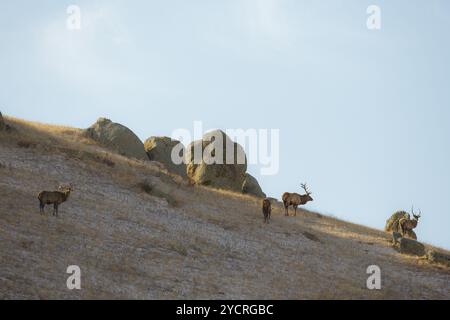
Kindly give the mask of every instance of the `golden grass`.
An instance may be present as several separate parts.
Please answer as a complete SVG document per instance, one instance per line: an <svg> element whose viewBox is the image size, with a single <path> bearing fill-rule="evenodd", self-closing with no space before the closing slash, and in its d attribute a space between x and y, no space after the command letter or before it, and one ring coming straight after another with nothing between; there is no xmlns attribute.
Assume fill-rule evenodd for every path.
<svg viewBox="0 0 450 320"><path fill-rule="evenodd" d="M27 128L31 130L49 133L65 134L79 131L82 129L77 129L69 126L53 124L42 123L42 122L26 120L11 116L3 115L6 122L10 124L16 128L26 129Z"/></svg>
<svg viewBox="0 0 450 320"><path fill-rule="evenodd" d="M365 227L300 209L296 217L284 217L284 209L279 203L274 205L272 222L268 225L262 223L261 199L248 195L202 186L193 186L178 176L170 173L155 163L130 159L106 150L83 136L81 129L30 122L10 117L4 117L18 130L4 139L0 134L0 142L19 153L5 160L3 169L0 162L0 177L11 182L0 184L4 211L0 216L0 233L6 238L0 245L0 259L8 262L0 267L15 271L19 269L28 283L22 287L16 276L8 286L9 292L18 292L26 297L55 298L64 297L64 290L51 288L56 283L50 271L63 267L67 259L81 261L95 278L95 282L86 285L81 297L136 298L343 298L366 298L439 297L440 281L448 270L411 257L405 257L392 250L383 231ZM36 175L28 166L11 168L9 161L30 157L31 154L41 164L52 159L72 170L72 175L84 174L96 180L81 184L68 203L62 204L60 220L38 214L35 194L40 188L57 183L58 176ZM405 283L409 291L405 293L394 282L386 284L384 292L370 293L364 287L367 263L380 263L385 271L397 275L399 283ZM30 258L42 274L27 274ZM425 292L414 290L413 285L420 286L432 279ZM409 279L404 269L414 273L414 279ZM33 293L37 280L42 286ZM0 297L7 292L0 288Z"/></svg>
<svg viewBox="0 0 450 320"><path fill-rule="evenodd" d="M33 137L37 139L41 138L52 137L56 139L59 138L64 138L60 140L70 141L71 140L80 142L81 137L82 133L82 129L79 129L67 126L59 125L49 124L33 121L29 121L9 116L4 116L5 121L15 129L19 130L21 135Z"/></svg>
<svg viewBox="0 0 450 320"><path fill-rule="evenodd" d="M239 193L233 191L205 186L192 186L181 177L168 171L164 168L155 163L135 159L131 159L113 152L100 146L93 140L83 135L83 129L75 128L66 125L50 124L34 121L30 121L10 116L3 115L6 122L19 130L15 135L19 146L25 148L34 148L38 145L46 145L54 152L53 144L57 142L57 151L84 161L89 161L102 164L113 169L117 165L116 176L132 185L136 185L140 188L145 181L140 180L136 175L136 170L150 170L151 175L155 175L166 183L174 183L179 187L189 188L190 193L186 200L172 195L177 193L164 191L152 186L152 191L148 193L154 196L166 199L172 206L176 207L180 206L180 202L187 201L194 196L200 202L216 199L225 202L231 199L259 208L261 204L261 199L251 195ZM381 230L358 224L331 216L323 215L317 212L299 209L300 213L316 218L324 218L329 232L345 237L365 233L384 238L390 241L391 235ZM274 204L274 214L284 214L281 204ZM441 252L448 252L448 250L426 244L428 248L432 248ZM56 141L50 141L45 139L50 137Z"/></svg>
<svg viewBox="0 0 450 320"><path fill-rule="evenodd" d="M81 160L89 160L102 163L113 168L117 163L124 167L139 169L145 168L166 176L173 180L180 179L177 175L170 173L164 168L155 163L147 162L141 160L128 158L104 148L95 141L85 136L83 129L75 128L67 126L49 124L33 121L29 121L9 116L3 115L5 120L17 130L9 135L16 139L19 145L26 148L39 146L42 152L54 152L56 151Z"/></svg>

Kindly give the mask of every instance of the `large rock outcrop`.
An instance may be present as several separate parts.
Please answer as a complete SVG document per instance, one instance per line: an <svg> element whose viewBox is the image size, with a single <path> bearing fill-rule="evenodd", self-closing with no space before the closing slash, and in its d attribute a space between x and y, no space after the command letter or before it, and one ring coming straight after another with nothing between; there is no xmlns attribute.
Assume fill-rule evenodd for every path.
<svg viewBox="0 0 450 320"><path fill-rule="evenodd" d="M386 221L385 230L387 232L399 232L399 225L398 223L400 219L406 216L409 218L409 214L407 212L403 211L397 211Z"/></svg>
<svg viewBox="0 0 450 320"><path fill-rule="evenodd" d="M172 156L172 151L176 152L179 157L183 160L185 149L181 142L172 139L168 137L151 137L146 140L144 144L144 148L148 156L151 161L156 161L161 163L165 166L167 170L183 177L187 177L186 170L186 166L184 162L177 164L173 161Z"/></svg>
<svg viewBox="0 0 450 320"><path fill-rule="evenodd" d="M242 192L242 186L246 177L247 163L245 152L239 144L234 142L221 130L216 130L205 134L202 139L192 142L186 149L186 154L187 174L192 183L202 185L208 185L216 188Z"/></svg>
<svg viewBox="0 0 450 320"><path fill-rule="evenodd" d="M121 124L115 123L108 119L104 118L99 118L95 124L94 124L85 131L86 135L96 141L101 145L120 154L131 158L135 158L141 160L148 160L148 157L144 149L144 146L141 140L129 129Z"/></svg>
<svg viewBox="0 0 450 320"><path fill-rule="evenodd" d="M242 192L245 194L249 194L262 198L266 198L266 195L262 190L257 180L251 175L247 173L244 181L242 187Z"/></svg>

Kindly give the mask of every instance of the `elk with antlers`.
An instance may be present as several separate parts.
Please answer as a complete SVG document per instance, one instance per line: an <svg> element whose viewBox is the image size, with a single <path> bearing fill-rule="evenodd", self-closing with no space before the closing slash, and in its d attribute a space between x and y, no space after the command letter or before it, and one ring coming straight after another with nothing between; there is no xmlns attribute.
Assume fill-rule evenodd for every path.
<svg viewBox="0 0 450 320"><path fill-rule="evenodd" d="M288 210L289 206L293 206L294 210L294 216L296 216L296 212L297 208L299 205L303 205L310 201L313 201L313 198L311 196L312 193L308 190L306 183L305 184L301 184L301 186L304 190L306 194L302 195L295 193L289 193L287 192L283 194L282 199L285 209L285 216L288 216L289 214Z"/></svg>
<svg viewBox="0 0 450 320"><path fill-rule="evenodd" d="M59 191L43 191L39 193L38 197L39 201L39 205L41 214L45 213L44 209L46 204L47 205L53 204L54 209L53 211L53 215L58 217L58 209L59 205L67 200L70 194L73 190L72 184L69 186L59 186Z"/></svg>
<svg viewBox="0 0 450 320"><path fill-rule="evenodd" d="M411 218L405 216L405 217L401 218L398 223L399 227L400 234L404 237L405 235L412 239L417 240L417 236L413 230L417 227L419 219L421 216L421 212L419 209L419 213L417 216L414 212L413 206L411 212L413 216L413 219L409 219Z"/></svg>

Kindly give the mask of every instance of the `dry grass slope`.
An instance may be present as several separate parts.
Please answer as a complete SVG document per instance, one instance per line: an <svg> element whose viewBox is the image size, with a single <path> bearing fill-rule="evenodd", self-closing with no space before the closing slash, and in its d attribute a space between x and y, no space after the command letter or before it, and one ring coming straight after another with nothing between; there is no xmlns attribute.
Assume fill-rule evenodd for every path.
<svg viewBox="0 0 450 320"><path fill-rule="evenodd" d="M391 248L388 235L384 232L338 220L312 212L302 211L295 217L284 217L281 206L275 206L270 225L264 225L259 200L250 196L190 185L177 176L170 174L157 163L132 160L109 152L81 135L81 130L62 126L53 126L6 117L6 121L17 130L0 135L0 298L53 299L58 298L83 299L92 298L171 299L175 298L190 299L405 299L450 299L450 270L444 266L432 265L424 260L401 255ZM37 195L40 190L56 188L60 183L73 183L75 190L67 202L61 205L59 218L52 217L50 207L44 216L39 214ZM69 291L66 287L66 267L73 264L80 265L82 272L82 291ZM382 272L382 291L366 290L366 267L372 264L380 265Z"/></svg>

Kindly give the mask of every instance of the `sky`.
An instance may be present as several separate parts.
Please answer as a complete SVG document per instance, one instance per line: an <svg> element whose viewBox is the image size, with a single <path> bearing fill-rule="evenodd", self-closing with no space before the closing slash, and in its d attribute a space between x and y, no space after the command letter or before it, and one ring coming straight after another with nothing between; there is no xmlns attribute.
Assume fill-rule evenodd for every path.
<svg viewBox="0 0 450 320"><path fill-rule="evenodd" d="M418 1L394 0L321 0L282 0L162 1L114 0L30 1L0 1L0 112L24 119L86 128L99 117L107 117L132 129L142 140L155 135L170 135L178 128L193 130L193 121L202 121L204 128L238 129L280 129L280 171L273 176L260 175L260 165L251 165L249 169L269 196L280 198L284 191L301 192L300 183L307 182L315 200L306 207L349 221L382 229L388 217L398 209L409 210L412 205L423 212L417 231L418 239L450 250L450 208L447 202L450 194L450 42L450 2L443 0ZM372 31L367 28L367 7L377 5L381 11L381 29ZM67 29L68 5L77 5L81 11L81 30Z"/></svg>

